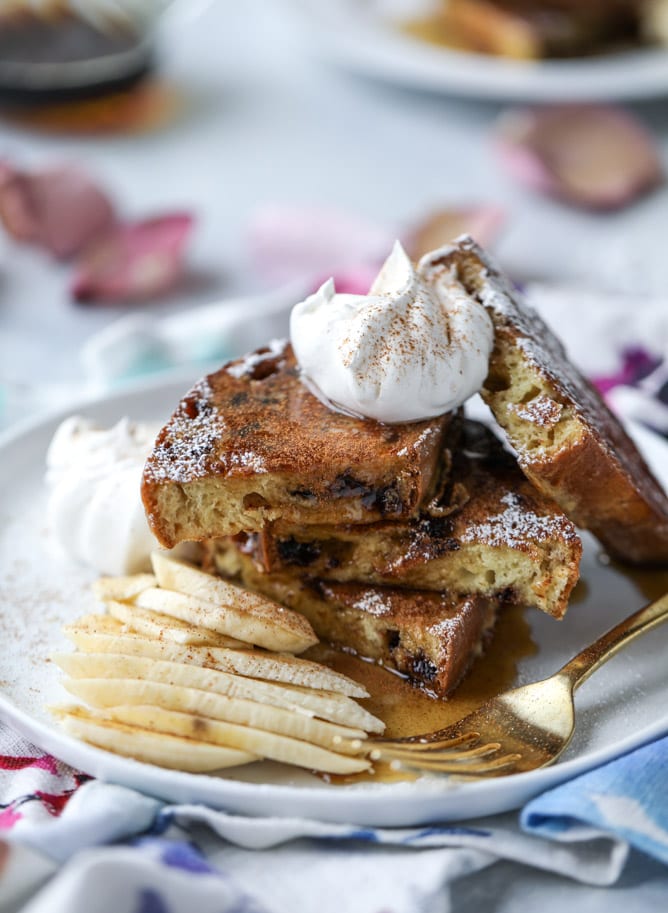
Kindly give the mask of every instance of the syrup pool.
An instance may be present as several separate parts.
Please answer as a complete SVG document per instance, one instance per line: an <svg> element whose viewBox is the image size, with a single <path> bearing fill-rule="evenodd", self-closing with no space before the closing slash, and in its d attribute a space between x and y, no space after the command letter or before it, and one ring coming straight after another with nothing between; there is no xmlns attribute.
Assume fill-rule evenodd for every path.
<svg viewBox="0 0 668 913"><path fill-rule="evenodd" d="M371 696L360 703L386 723L385 736L398 738L434 731L457 722L487 701L506 690L529 680L526 675L521 675L521 662L537 654L538 649L531 635L530 616L537 610L508 607L500 613L495 630L484 655L476 659L469 674L449 698L439 699L410 685L405 679L376 664L322 645L308 652L309 657L326 664L365 685ZM605 567L598 567L596 585L589 584L585 574L570 597L570 615L581 612L596 614L598 594L601 590L600 575L606 576L606 591L612 584L628 594L628 614L668 592L668 570L643 570L631 569L605 561ZM342 785L370 780L384 782L415 778L411 773L391 769L381 764L371 773L345 777L327 777L328 782ZM554 626L569 625L568 613L563 621L545 620ZM556 663L553 671L557 671L561 663ZM580 649L589 643L582 642Z"/></svg>
<svg viewBox="0 0 668 913"><path fill-rule="evenodd" d="M474 710L490 697L507 689L515 682L518 664L521 659L535 653L536 649L524 611L517 607L507 607L500 615L486 653L475 661L468 676L448 699L440 699L414 687L404 678L376 664L322 645L309 651L308 656L345 674L364 685L371 696L361 703L373 714L386 723L385 735L389 737L402 737L436 730L456 722ZM378 764L372 774L326 778L333 783L346 784L368 780L383 781L414 778L412 774L391 769L388 765Z"/></svg>

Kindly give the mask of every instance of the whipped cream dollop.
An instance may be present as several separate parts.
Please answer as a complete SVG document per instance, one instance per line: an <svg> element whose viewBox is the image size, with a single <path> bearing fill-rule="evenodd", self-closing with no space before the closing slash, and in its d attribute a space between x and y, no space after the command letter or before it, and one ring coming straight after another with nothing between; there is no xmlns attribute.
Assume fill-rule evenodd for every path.
<svg viewBox="0 0 668 913"><path fill-rule="evenodd" d="M454 409L479 390L487 374L494 333L492 323L483 306L469 296L458 282L445 273L429 280L415 267L398 241L367 295L337 294L333 280L326 281L318 291L293 308L290 325L292 345L306 386L335 409L387 423L409 422L427 419Z"/></svg>
<svg viewBox="0 0 668 913"><path fill-rule="evenodd" d="M72 416L64 421L55 432L47 454L48 520L64 550L73 558L103 573L114 575L134 573L150 567L150 553L158 545L147 525L140 495L140 484L144 464L160 427L123 419L107 430L80 416Z"/></svg>

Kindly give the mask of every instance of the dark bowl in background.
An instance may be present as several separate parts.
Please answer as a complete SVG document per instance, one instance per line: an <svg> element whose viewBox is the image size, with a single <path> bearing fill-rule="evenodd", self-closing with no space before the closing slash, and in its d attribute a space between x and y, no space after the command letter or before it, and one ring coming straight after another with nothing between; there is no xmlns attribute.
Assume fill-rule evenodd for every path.
<svg viewBox="0 0 668 913"><path fill-rule="evenodd" d="M36 12L34 7L22 10L13 5L11 13L0 14L0 102L5 105L26 106L95 97L125 89L140 81L151 71L154 61L153 23L164 4L148 2L135 17L129 11L120 19L112 19L97 11L97 15L84 16L78 8L70 8L65 2Z"/></svg>

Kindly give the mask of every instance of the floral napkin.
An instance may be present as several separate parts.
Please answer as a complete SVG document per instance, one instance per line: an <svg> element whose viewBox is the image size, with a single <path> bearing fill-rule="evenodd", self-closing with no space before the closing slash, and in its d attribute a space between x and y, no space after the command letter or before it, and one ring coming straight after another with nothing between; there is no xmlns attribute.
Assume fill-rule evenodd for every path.
<svg viewBox="0 0 668 913"><path fill-rule="evenodd" d="M452 883L504 859L590 885L605 886L617 882L632 847L668 863L668 736L545 793L528 804L517 821L516 813L459 823L438 822L415 828L365 828L295 818L247 817L196 805L171 805L124 787L92 780L32 746L0 724L0 911L14 910L19 902L30 899L25 913L165 913L195 908L201 913L291 913L295 911L368 913L449 910Z"/></svg>

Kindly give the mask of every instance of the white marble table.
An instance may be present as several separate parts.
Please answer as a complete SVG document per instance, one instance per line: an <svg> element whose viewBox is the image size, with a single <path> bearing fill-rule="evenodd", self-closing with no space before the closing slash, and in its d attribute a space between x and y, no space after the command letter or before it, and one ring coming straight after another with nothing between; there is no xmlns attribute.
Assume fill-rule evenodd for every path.
<svg viewBox="0 0 668 913"><path fill-rule="evenodd" d="M114 190L128 214L142 215L178 207L195 209L199 222L192 249L196 278L187 288L149 309L158 316L258 285L245 263L244 227L255 206L271 201L333 205L395 224L447 203L494 202L509 209L509 226L497 249L501 260L519 276L578 277L608 287L640 281L644 289L657 290L668 283L665 237L668 229L668 189L661 190L621 214L604 217L576 211L517 189L498 168L488 138L499 106L418 94L343 74L320 60L292 11L257 0L232 5L219 0L164 46L164 71L185 89L191 102L182 121L163 132L136 137L72 138L30 133L2 124L2 153L26 162L79 158ZM66 272L35 251L4 244L0 254L0 378L3 382L77 386L82 378L78 355L82 342L127 309L75 306L66 297ZM505 863L454 887L455 908L508 913L540 907L545 913L570 908L609 912L658 909L668 901L668 876L662 867L636 856L619 889L588 889ZM637 109L655 127L668 160L668 105L656 101Z"/></svg>

